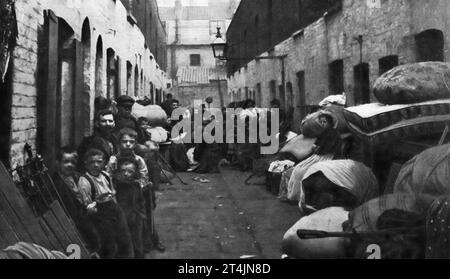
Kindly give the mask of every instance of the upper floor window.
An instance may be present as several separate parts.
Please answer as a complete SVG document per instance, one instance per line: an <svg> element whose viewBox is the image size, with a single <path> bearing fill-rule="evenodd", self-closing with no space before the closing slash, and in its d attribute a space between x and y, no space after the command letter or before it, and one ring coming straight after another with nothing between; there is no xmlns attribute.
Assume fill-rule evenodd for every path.
<svg viewBox="0 0 450 279"><path fill-rule="evenodd" d="M201 58L199 54L191 54L190 57L190 66L200 66L201 64L201 59L199 58Z"/></svg>

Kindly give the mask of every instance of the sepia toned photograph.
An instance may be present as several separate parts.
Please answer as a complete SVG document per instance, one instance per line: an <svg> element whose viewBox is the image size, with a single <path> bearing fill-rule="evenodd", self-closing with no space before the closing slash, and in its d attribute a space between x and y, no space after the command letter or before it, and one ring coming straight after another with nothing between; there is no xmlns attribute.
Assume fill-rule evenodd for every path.
<svg viewBox="0 0 450 279"><path fill-rule="evenodd" d="M172 274L202 278L228 276L273 278L278 271L272 260L294 265L304 259L370 260L375 259L449 259L450 251L450 0L0 0L0 259L95 259L184 260L173 266ZM224 264L210 263L205 260L222 260Z"/></svg>

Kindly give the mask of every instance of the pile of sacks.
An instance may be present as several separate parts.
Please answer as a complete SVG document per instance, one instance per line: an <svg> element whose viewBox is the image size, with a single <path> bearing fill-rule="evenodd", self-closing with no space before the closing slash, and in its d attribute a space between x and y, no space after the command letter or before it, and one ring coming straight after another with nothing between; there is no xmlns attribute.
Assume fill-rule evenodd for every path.
<svg viewBox="0 0 450 279"><path fill-rule="evenodd" d="M355 180L354 171L361 172L356 168L352 170L347 162L347 179L335 176L346 163L337 161L333 169L330 163L334 161L320 163L311 168L303 181L304 201L315 206L304 212L305 216L286 233L283 240L283 251L292 258L396 258L400 259L411 258L448 258L450 254L450 244L448 240L450 229L450 163L450 144L428 149L404 164L395 184L394 192L377 197L376 185L369 185L363 180L373 180L369 170L365 170L367 174ZM318 173L327 177L347 192L352 194L355 199L351 200L348 195L344 200L351 203L343 204L337 199L328 199L330 188L318 178L312 183L305 182ZM312 195L310 187L321 190ZM353 184L355 188L348 187Z"/></svg>
<svg viewBox="0 0 450 279"><path fill-rule="evenodd" d="M279 191L279 199L283 201L296 202L300 201L302 192L301 187L303 179L309 168L320 162L337 159L338 155L336 151L341 149L340 142L340 135L348 132L346 121L343 114L346 102L346 94L331 96L320 102L321 108L320 110L307 116L301 123L301 128L302 134L287 142L281 149L278 156L290 158L293 162L293 166L287 169L282 172L278 187ZM322 116L327 116L327 118L332 120L330 124L332 129L335 131L333 135L327 136L330 127L325 127L321 122ZM303 209L302 204L299 208Z"/></svg>
<svg viewBox="0 0 450 279"><path fill-rule="evenodd" d="M281 184L287 185L285 190L281 189L280 197L292 201L298 202L303 216L285 235L283 241L283 251L292 258L449 258L450 248L448 235L450 228L450 144L432 148L420 154L405 164L399 174L392 193L380 193L377 179L370 169L361 163L350 160L336 160L331 155L321 156L305 151L307 137L302 137L302 144L304 159L293 168L284 172ZM432 132L430 128L437 128L441 133L444 127L437 125L447 123L450 119L450 64L437 62L427 62L400 66L383 75L375 84L374 93L381 103L364 105L343 110L344 121L352 132L374 144L378 144L406 136ZM308 135L316 130L314 125L309 125L309 129L304 129ZM311 115L303 124L315 122Z"/></svg>

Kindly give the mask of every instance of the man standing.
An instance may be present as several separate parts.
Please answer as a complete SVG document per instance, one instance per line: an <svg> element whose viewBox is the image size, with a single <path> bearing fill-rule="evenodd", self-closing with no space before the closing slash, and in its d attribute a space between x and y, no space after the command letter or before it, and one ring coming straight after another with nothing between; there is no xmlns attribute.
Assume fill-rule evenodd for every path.
<svg viewBox="0 0 450 279"><path fill-rule="evenodd" d="M83 158L85 154L89 149L93 148L101 150L105 155L107 161L113 155L117 153L116 144L112 136L115 126L115 122L114 117L112 111L108 110L101 110L96 113L94 121L94 133L92 136L84 138L77 151L80 158ZM84 171L82 167L78 167L82 171Z"/></svg>
<svg viewBox="0 0 450 279"><path fill-rule="evenodd" d="M169 93L169 94L166 95L166 99L161 105L162 109L165 111L169 119L170 118L171 118L172 113L173 95Z"/></svg>
<svg viewBox="0 0 450 279"><path fill-rule="evenodd" d="M117 105L118 113L115 118L116 125L115 132L116 137L122 129L127 128L132 129L137 132L138 136L137 141L139 144L143 145L148 139L145 133L139 125L137 120L132 115L132 108L136 102L133 98L125 95L119 96L116 101Z"/></svg>

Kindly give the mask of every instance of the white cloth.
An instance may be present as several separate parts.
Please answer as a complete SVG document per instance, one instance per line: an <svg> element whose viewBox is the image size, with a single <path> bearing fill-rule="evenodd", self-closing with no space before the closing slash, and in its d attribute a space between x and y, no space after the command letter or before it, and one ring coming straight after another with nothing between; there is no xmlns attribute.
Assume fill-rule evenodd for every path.
<svg viewBox="0 0 450 279"><path fill-rule="evenodd" d="M164 128L160 127L153 127L149 128L146 128L145 130L147 134L153 142L158 143L162 143L167 141L168 139L168 133Z"/></svg>
<svg viewBox="0 0 450 279"><path fill-rule="evenodd" d="M284 160L286 161L276 161L271 163L269 168L268 171L272 173L281 173L294 166L295 164L295 163L289 160Z"/></svg>
<svg viewBox="0 0 450 279"><path fill-rule="evenodd" d="M344 106L346 106L347 101L346 94L344 93L341 95L333 95L329 96L319 103L319 106L323 107L334 104Z"/></svg>
<svg viewBox="0 0 450 279"><path fill-rule="evenodd" d="M355 196L360 204L377 197L379 193L378 181L371 169L370 169L363 164L352 160L335 160L331 161L325 161L317 163L310 167L303 177L303 181L304 181L313 175L319 172L323 173L327 179L338 186L347 190ZM305 197L303 189L302 189L300 198L299 207L304 209L305 203Z"/></svg>
<svg viewBox="0 0 450 279"><path fill-rule="evenodd" d="M290 178L288 182L287 189L287 194L286 196L288 200L297 202L299 201L302 193L302 184L303 178L305 174L309 169L311 167L315 164L322 161L331 161L334 156L330 154L326 155L319 155L315 154L298 164L294 169Z"/></svg>

